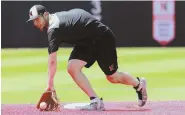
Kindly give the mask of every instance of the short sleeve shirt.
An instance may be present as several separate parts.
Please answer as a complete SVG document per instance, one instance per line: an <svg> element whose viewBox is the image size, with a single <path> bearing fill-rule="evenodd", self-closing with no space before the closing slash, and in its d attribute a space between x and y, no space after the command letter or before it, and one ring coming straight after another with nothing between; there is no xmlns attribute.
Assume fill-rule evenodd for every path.
<svg viewBox="0 0 185 115"><path fill-rule="evenodd" d="M54 14L50 14L49 19L50 17L49 26L47 31L48 37L48 50L49 54L50 54L57 51L61 43L77 44L82 42L86 43L85 42L93 40L94 38L98 36L98 33L101 33L107 29L106 26L96 19L89 13L84 10L80 9L71 9L73 10L57 12Z"/></svg>

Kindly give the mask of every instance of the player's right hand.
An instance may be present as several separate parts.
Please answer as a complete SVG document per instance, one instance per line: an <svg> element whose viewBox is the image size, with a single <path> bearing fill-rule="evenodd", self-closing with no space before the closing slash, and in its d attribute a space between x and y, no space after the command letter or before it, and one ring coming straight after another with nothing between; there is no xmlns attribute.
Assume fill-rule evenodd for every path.
<svg viewBox="0 0 185 115"><path fill-rule="evenodd" d="M57 99L56 91L55 90L51 91L52 90L46 90L42 95L38 103L37 104L37 109L39 109L41 111L59 111L60 109L60 102L58 98ZM47 106L45 109L40 108L40 103L41 103L44 102L48 105Z"/></svg>

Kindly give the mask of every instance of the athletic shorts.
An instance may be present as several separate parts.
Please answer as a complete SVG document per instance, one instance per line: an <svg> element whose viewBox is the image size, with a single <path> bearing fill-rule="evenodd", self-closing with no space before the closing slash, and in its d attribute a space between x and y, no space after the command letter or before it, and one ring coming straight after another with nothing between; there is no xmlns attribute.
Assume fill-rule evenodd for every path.
<svg viewBox="0 0 185 115"><path fill-rule="evenodd" d="M109 28L101 37L95 39L93 42L85 44L77 44L75 45L73 50L70 55L69 60L73 59L77 59L82 60L88 63L84 66L87 68L91 67L94 63L96 61L98 62L99 66L101 69L105 74L106 75L110 75L114 74L117 70L118 68L117 59L117 55L115 43L115 37L113 33Z"/></svg>

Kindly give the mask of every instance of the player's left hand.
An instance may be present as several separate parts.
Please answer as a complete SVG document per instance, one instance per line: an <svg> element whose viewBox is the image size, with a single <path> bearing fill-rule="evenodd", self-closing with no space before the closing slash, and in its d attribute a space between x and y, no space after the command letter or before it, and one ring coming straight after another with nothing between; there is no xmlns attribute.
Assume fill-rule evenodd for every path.
<svg viewBox="0 0 185 115"><path fill-rule="evenodd" d="M41 97L38 103L37 104L37 109L39 109L41 111L59 111L60 109L60 102L58 98L57 99L56 91L55 90L51 91L52 90L48 90L44 92ZM41 103L44 102L48 105L47 106L45 109L43 109L40 107L40 103Z"/></svg>

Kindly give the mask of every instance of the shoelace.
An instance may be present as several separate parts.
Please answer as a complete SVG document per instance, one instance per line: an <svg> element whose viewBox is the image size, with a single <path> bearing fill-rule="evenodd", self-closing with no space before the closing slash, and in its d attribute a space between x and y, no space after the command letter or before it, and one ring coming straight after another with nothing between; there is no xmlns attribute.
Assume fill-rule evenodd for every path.
<svg viewBox="0 0 185 115"><path fill-rule="evenodd" d="M133 88L135 89L137 94L138 94L138 97L141 101L142 99L142 88L141 83L139 78L137 76L137 78L139 82L139 84L135 87Z"/></svg>
<svg viewBox="0 0 185 115"><path fill-rule="evenodd" d="M97 104L97 102L94 102L90 103L90 105L95 104Z"/></svg>

